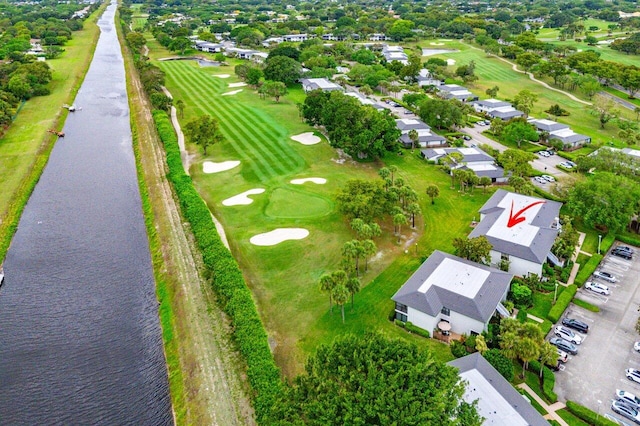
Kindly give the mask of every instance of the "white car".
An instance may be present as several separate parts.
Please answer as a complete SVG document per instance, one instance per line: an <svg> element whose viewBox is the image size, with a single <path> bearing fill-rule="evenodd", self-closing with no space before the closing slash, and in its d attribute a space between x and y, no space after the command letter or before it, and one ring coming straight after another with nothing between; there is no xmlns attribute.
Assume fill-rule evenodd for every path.
<svg viewBox="0 0 640 426"><path fill-rule="evenodd" d="M609 287L603 284L598 283L596 282L590 281L585 283L585 287L586 289L599 294L604 295L609 295L610 293Z"/></svg>
<svg viewBox="0 0 640 426"><path fill-rule="evenodd" d="M582 342L582 337L578 335L568 328L563 326L556 326L554 330L554 334L559 337L568 341L579 346Z"/></svg>
<svg viewBox="0 0 640 426"><path fill-rule="evenodd" d="M555 182L555 178L553 176L547 175L541 175L540 177L548 181L549 182Z"/></svg>
<svg viewBox="0 0 640 426"><path fill-rule="evenodd" d="M611 283L613 283L617 282L617 278L615 276L608 272L604 271L596 271L592 274L596 277L602 279Z"/></svg>
<svg viewBox="0 0 640 426"><path fill-rule="evenodd" d="M568 169L574 168L573 167L573 165L567 162L563 162L559 163L559 165Z"/></svg>
<svg viewBox="0 0 640 426"><path fill-rule="evenodd" d="M541 184L545 184L549 182L543 178L539 176L535 176L533 179L537 182Z"/></svg>
<svg viewBox="0 0 640 426"><path fill-rule="evenodd" d="M636 352L640 352L640 341L638 341L634 343L634 349Z"/></svg>
<svg viewBox="0 0 640 426"><path fill-rule="evenodd" d="M627 370L626 368L626 378L637 383L640 383L640 371L636 369L632 368L628 368Z"/></svg>
<svg viewBox="0 0 640 426"><path fill-rule="evenodd" d="M542 151L538 152L538 156L539 155L543 157L550 157L550 156L549 152L545 150L546 151Z"/></svg>
<svg viewBox="0 0 640 426"><path fill-rule="evenodd" d="M616 389L616 398L637 410L640 406L640 398L629 392L624 390Z"/></svg>

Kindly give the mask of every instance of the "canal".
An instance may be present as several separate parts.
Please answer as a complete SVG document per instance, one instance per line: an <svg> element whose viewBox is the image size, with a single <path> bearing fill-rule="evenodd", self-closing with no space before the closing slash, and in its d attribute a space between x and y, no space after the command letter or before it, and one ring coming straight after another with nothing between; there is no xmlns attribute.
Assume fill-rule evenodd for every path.
<svg viewBox="0 0 640 426"><path fill-rule="evenodd" d="M69 114L64 129L66 136L58 141L51 154L49 162L26 207L4 263L6 278L0 293L0 424L49 425L55 424L148 425L167 425L173 423L150 255L135 168L123 60L116 32L114 18L117 5L113 0L99 21L101 33L90 68L75 101L77 111Z"/></svg>

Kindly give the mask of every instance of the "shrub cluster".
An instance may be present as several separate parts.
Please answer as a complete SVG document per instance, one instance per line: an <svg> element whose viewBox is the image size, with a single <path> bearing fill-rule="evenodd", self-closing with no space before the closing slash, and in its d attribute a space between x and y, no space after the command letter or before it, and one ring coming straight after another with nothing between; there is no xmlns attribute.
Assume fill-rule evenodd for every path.
<svg viewBox="0 0 640 426"><path fill-rule="evenodd" d="M573 401L568 400L566 403L567 410L579 418L591 425L600 426L614 426L617 424L605 417Z"/></svg>
<svg viewBox="0 0 640 426"><path fill-rule="evenodd" d="M581 286L584 284L597 268L604 256L600 254L593 254L591 258L584 264L576 276L574 281L577 285Z"/></svg>
<svg viewBox="0 0 640 426"><path fill-rule="evenodd" d="M281 392L282 385L278 369L271 354L265 329L239 267L236 261L220 239L207 206L197 192L190 177L184 172L176 136L167 114L163 111L155 110L153 115L158 131L165 148L169 170L168 176L174 187L184 216L190 224L194 237L202 255L206 270L212 281L212 285L218 296L222 309L231 317L234 338L247 365L247 375L252 388L255 393L253 400L257 421L262 424L268 417L276 396Z"/></svg>
<svg viewBox="0 0 640 426"><path fill-rule="evenodd" d="M405 323L405 329L414 334L416 334L426 338L430 338L430 332L414 325L410 322Z"/></svg>
<svg viewBox="0 0 640 426"><path fill-rule="evenodd" d="M557 396L553 389L555 385L555 376L553 372L549 368L545 366L542 373L542 388L543 394L545 398L549 403L553 403L557 402ZM539 361L534 360L529 362L529 370L539 375L540 369L540 365Z"/></svg>
<svg viewBox="0 0 640 426"><path fill-rule="evenodd" d="M567 287L560 295L557 299L556 303L550 310L547 317L552 323L556 323L560 318L577 292L577 286L573 284Z"/></svg>

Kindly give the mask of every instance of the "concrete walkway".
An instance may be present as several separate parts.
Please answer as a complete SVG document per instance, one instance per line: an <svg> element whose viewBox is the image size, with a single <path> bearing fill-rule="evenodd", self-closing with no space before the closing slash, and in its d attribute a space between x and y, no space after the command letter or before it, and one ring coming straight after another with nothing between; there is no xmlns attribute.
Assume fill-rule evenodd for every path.
<svg viewBox="0 0 640 426"><path fill-rule="evenodd" d="M583 253L591 256L591 254L582 251L581 248L583 244L586 234L579 231L579 239L577 244L573 255L571 259L574 263L569 277L567 281L567 285L570 285L574 283L577 273L581 264L575 263L577 259L579 253Z"/></svg>
<svg viewBox="0 0 640 426"><path fill-rule="evenodd" d="M555 411L565 408L565 404L561 402L557 402L551 405L549 405L543 400L525 383L522 383L516 386L524 390L532 398L546 410L548 414L542 417L548 420L553 420L557 421L560 425L565 426L569 426Z"/></svg>

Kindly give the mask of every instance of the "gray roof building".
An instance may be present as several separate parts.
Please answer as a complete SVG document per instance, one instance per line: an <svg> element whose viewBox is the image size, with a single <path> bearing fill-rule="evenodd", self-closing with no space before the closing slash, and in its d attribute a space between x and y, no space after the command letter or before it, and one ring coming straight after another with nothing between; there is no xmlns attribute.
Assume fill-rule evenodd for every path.
<svg viewBox="0 0 640 426"><path fill-rule="evenodd" d="M544 119L531 119L527 121L535 126L538 131L552 132L564 129L568 129L569 127L568 125L555 122L555 121Z"/></svg>
<svg viewBox="0 0 640 426"><path fill-rule="evenodd" d="M505 121L509 120L513 118L520 117L524 115L524 113L510 106L502 107L492 109L486 113L493 118L497 118L501 119Z"/></svg>
<svg viewBox="0 0 640 426"><path fill-rule="evenodd" d="M411 130L417 130L415 131L424 130L430 130L430 126L420 120L416 119L396 119L396 124L398 129L403 133L407 133Z"/></svg>
<svg viewBox="0 0 640 426"><path fill-rule="evenodd" d="M535 426L549 426L549 424L523 396L515 390L511 384L487 361L483 357L479 352L449 362L448 365L458 368L461 379L467 382L466 389L463 399L469 403L478 400L477 411L485 420L484 425Z"/></svg>
<svg viewBox="0 0 640 426"><path fill-rule="evenodd" d="M481 219L469 236L471 238L485 236L492 245L495 251L540 264L544 263L558 234L557 222L562 204L558 202L526 196L499 189L480 209Z"/></svg>
<svg viewBox="0 0 640 426"><path fill-rule="evenodd" d="M393 301L425 313L432 317L438 316L444 306L452 311L473 319L486 323L493 315L506 292L514 275L436 250L431 255L392 297Z"/></svg>
<svg viewBox="0 0 640 426"><path fill-rule="evenodd" d="M320 89L324 91L336 91L334 90L344 91L344 89L339 85L328 80L324 78L311 78L309 79L301 79L300 81L305 92L314 91L312 90Z"/></svg>

